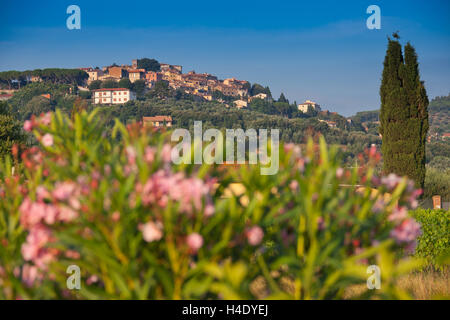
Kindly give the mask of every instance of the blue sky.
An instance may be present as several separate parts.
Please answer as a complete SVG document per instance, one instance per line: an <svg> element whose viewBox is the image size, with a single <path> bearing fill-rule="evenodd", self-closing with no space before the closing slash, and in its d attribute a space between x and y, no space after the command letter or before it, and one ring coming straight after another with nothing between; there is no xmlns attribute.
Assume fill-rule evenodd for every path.
<svg viewBox="0 0 450 320"><path fill-rule="evenodd" d="M0 13L0 70L20 70L51 67L81 67L128 63L134 58L146 57L155 58L162 62L183 65L184 71L208 72L223 78L234 77L269 86L276 98L282 92L292 101L315 100L325 108L347 116L359 111L379 108L379 87L387 36L399 29L402 42L411 41L418 53L421 73L430 98L439 95L447 95L450 91L450 1L442 0L416 1L412 0L380 1L272 1L239 1L235 0L221 1L84 1L74 0L69 1L10 1L3 3ZM66 25L66 7L76 3L81 9L81 30L67 30ZM381 9L381 30L366 29L366 7L376 3Z"/></svg>

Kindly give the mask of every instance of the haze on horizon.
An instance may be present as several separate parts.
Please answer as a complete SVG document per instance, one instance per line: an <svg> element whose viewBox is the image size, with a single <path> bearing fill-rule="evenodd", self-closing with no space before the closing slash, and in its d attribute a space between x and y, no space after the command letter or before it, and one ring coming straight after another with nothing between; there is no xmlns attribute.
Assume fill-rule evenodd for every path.
<svg viewBox="0 0 450 320"><path fill-rule="evenodd" d="M189 2L173 1L170 6L163 2L133 1L91 1L81 0L76 2L58 1L46 1L27 3L8 2L2 5L0 39L0 70L21 70L54 67L69 68L105 66L113 63L130 65L131 59L145 57L154 58L161 62L183 65L183 71L207 72L222 78L234 77L270 87L275 99L283 92L290 101L302 102L307 99L316 100L323 108L348 116L358 111L378 109L379 105L379 85L388 36L399 29L402 44L410 41L418 52L421 74L430 100L436 96L447 95L450 91L450 3L446 1L347 1L341 4L331 0L316 2L286 1L273 2L265 0L252 3L233 0L218 4L203 0ZM81 7L81 30L67 30L66 25L66 9L71 3ZM374 3L381 8L381 30L366 29L366 8Z"/></svg>

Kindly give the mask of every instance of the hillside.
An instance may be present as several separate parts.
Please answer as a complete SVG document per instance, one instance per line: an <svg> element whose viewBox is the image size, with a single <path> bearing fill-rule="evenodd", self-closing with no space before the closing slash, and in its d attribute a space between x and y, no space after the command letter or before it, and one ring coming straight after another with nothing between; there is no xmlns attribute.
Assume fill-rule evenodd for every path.
<svg viewBox="0 0 450 320"><path fill-rule="evenodd" d="M436 97L431 101L429 105L430 127L430 134L436 133L440 136L445 133L450 133L450 93L448 96Z"/></svg>

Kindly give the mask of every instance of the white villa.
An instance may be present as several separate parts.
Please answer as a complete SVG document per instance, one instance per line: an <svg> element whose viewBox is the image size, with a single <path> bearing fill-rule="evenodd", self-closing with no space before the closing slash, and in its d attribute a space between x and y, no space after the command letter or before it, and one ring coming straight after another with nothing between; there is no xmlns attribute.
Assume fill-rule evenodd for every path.
<svg viewBox="0 0 450 320"><path fill-rule="evenodd" d="M129 89L123 88L105 88L103 89L93 90L94 94L94 104L123 104L127 102L136 98L135 93L130 91Z"/></svg>
<svg viewBox="0 0 450 320"><path fill-rule="evenodd" d="M314 110L318 111L319 113L321 110L320 105L310 100L307 100L303 103L298 105L298 110L304 112L302 113L306 113L307 112L309 107L310 107Z"/></svg>

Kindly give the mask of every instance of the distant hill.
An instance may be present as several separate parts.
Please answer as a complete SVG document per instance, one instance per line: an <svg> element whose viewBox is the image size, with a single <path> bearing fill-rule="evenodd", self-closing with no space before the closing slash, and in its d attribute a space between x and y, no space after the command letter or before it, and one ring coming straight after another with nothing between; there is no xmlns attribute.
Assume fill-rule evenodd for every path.
<svg viewBox="0 0 450 320"><path fill-rule="evenodd" d="M352 116L351 119L356 122L362 123L369 122L374 122L379 121L379 110L375 110L371 111L367 111L357 112L356 115Z"/></svg>
<svg viewBox="0 0 450 320"><path fill-rule="evenodd" d="M436 97L430 102L428 109L429 109L430 127L430 134L435 132L440 135L443 133L450 133L450 93L448 96Z"/></svg>
<svg viewBox="0 0 450 320"><path fill-rule="evenodd" d="M450 93L448 96L436 97L430 101L429 108L428 106L430 125L430 129L429 134L436 133L440 136L444 133L450 133ZM350 118L356 123L360 123L362 124L379 121L379 110L375 110L371 111L366 111L358 112Z"/></svg>

